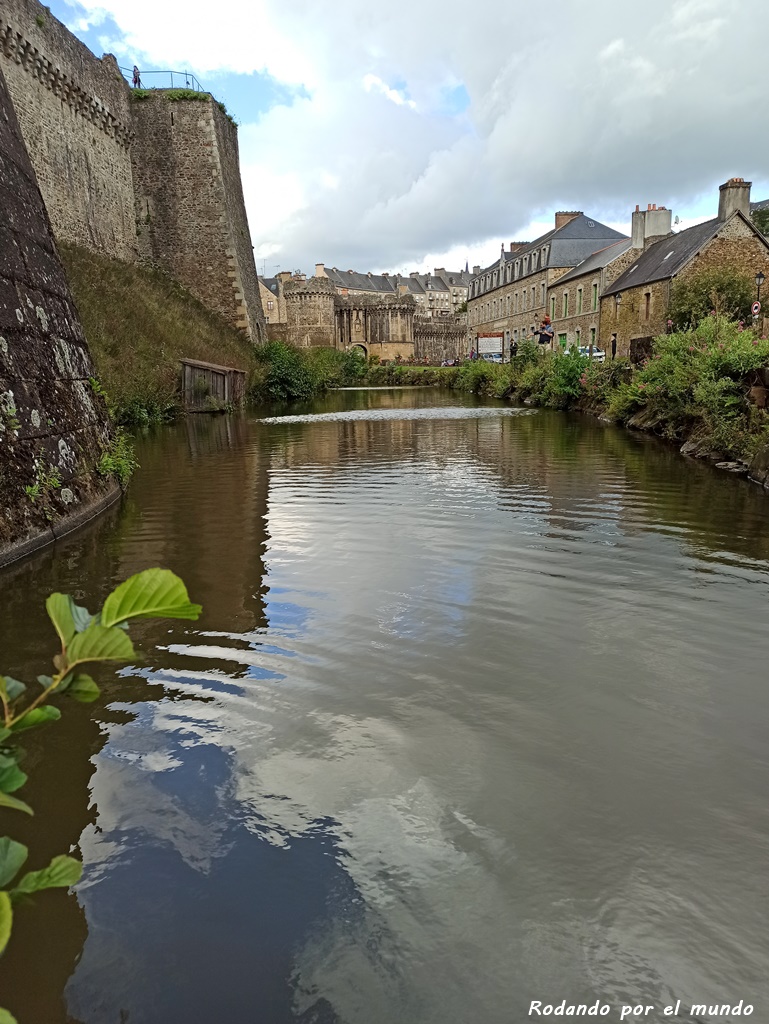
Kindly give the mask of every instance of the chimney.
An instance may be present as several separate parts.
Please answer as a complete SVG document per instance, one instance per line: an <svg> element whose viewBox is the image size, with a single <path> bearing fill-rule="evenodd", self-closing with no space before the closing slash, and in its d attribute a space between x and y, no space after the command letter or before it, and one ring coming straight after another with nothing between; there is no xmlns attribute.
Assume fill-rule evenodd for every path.
<svg viewBox="0 0 769 1024"><path fill-rule="evenodd" d="M739 211L746 217L750 218L750 198L751 182L746 182L741 178L732 178L720 186L718 220L725 223L733 214Z"/></svg>
<svg viewBox="0 0 769 1024"><path fill-rule="evenodd" d="M508 250L512 253L524 248L531 244L527 242L511 242Z"/></svg>
<svg viewBox="0 0 769 1024"><path fill-rule="evenodd" d="M325 268L323 263L315 263L315 278L324 278L327 276L325 272Z"/></svg>
<svg viewBox="0 0 769 1024"><path fill-rule="evenodd" d="M663 206L657 207L657 204L647 203L647 210L640 210L638 203L632 214L631 244L633 249L645 249L654 241L671 233L672 227L672 212Z"/></svg>
<svg viewBox="0 0 769 1024"><path fill-rule="evenodd" d="M476 276L480 274L481 270L480 266L476 265L475 265L472 270L472 276Z"/></svg>
<svg viewBox="0 0 769 1024"><path fill-rule="evenodd" d="M582 211L560 211L555 213L555 230L558 230L574 219L582 215Z"/></svg>

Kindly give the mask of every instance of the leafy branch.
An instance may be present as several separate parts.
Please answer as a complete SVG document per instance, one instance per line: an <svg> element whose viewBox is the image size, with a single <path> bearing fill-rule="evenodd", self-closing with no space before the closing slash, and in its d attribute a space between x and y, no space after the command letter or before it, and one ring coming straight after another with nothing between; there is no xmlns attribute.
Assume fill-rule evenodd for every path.
<svg viewBox="0 0 769 1024"><path fill-rule="evenodd" d="M16 745L18 734L61 718L59 708L47 702L52 696L63 694L79 702L91 702L99 696L100 690L93 678L81 668L94 662L135 660L137 656L128 633L129 621L138 618L169 618L197 620L202 606L190 602L184 583L169 570L153 568L132 576L113 591L96 614L76 604L69 595L54 593L46 600L46 608L60 641L60 651L53 656L54 675L36 677L41 691L32 698L27 696L27 686L16 679L0 676L0 808L33 814L32 808L14 794L27 782L27 776L19 766L21 752ZM10 940L15 905L19 899L48 888L68 887L78 882L82 873L82 864L68 855L55 856L47 867L26 873L9 888L19 874L28 857L28 847L4 835L0 840L0 956ZM0 1007L0 1024L17 1024L11 1014Z"/></svg>

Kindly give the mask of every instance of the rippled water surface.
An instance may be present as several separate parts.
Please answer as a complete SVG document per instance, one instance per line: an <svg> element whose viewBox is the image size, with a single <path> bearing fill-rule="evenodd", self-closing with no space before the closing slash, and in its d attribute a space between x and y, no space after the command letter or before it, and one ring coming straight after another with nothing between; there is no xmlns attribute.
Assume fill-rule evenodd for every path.
<svg viewBox="0 0 769 1024"><path fill-rule="evenodd" d="M53 638L42 605L48 592L60 588L95 606L118 580L153 564L178 571L205 611L199 623L144 623L133 629L145 660L106 680L103 703L68 708L61 722L28 742L29 794L38 817L12 825L34 851L34 866L71 845L81 850L86 870L75 896L53 891L18 912L16 933L0 968L0 999L26 1024L513 1024L527 1019L529 1000L654 1004L706 1002L755 1004L754 1020L769 1020L768 831L769 691L766 642L769 577L768 502L756 487L683 459L660 443L586 420L423 390L343 392L284 416L196 417L140 441L141 466L125 502L89 529L0 575L0 653L9 675L32 678L46 669Z"/></svg>

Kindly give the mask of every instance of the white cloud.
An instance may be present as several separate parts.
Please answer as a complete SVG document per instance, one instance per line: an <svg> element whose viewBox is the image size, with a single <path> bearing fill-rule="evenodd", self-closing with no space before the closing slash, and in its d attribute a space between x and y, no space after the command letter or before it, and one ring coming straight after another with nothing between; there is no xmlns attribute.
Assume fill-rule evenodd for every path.
<svg viewBox="0 0 769 1024"><path fill-rule="evenodd" d="M449 256L498 249L498 240L520 239L533 219L550 222L555 208L584 209L605 222L627 222L636 202L662 202L680 213L705 194L708 204L697 215L716 209L717 184L735 174L750 178L768 164L769 140L754 128L755 111L762 109L762 37L744 28L762 23L760 0L676 0L591 1L589 18L572 0L553 0L548 4L480 3L471 10L457 0L440 5L414 4L405 19L393 16L391 7L339 0L332 10L319 4L287 5L277 0L221 0L208 17L190 17L188 3L175 0L81 0L91 19L109 12L124 34L115 44L131 65L139 54L143 65L191 67L203 78L218 71L263 72L288 85L306 87L300 99L251 117L241 112L241 161L253 239L258 251L290 267L311 268L315 261L362 269L449 263ZM446 94L462 85L468 102L447 113Z"/></svg>
<svg viewBox="0 0 769 1024"><path fill-rule="evenodd" d="M383 95L392 102L400 106L406 105L416 110L416 103L412 100L408 99L401 91L389 87L384 81L374 74L369 73L364 76L363 81L364 88L367 92L376 91Z"/></svg>

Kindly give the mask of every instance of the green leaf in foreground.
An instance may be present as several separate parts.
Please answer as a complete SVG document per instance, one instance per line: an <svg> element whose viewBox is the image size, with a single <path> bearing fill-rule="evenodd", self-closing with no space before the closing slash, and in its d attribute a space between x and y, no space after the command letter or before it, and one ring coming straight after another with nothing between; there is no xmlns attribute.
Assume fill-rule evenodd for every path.
<svg viewBox="0 0 769 1024"><path fill-rule="evenodd" d="M10 703L17 699L22 694L26 691L26 685L23 683L10 677L0 677L0 691L5 697L7 702Z"/></svg>
<svg viewBox="0 0 769 1024"><path fill-rule="evenodd" d="M9 940L12 926L13 912L9 893L0 891L0 954L3 952Z"/></svg>
<svg viewBox="0 0 769 1024"><path fill-rule="evenodd" d="M66 693L72 698L80 702L85 703L94 701L100 695L100 689L94 680L88 674L77 674L68 687Z"/></svg>
<svg viewBox="0 0 769 1024"><path fill-rule="evenodd" d="M18 1024L17 1020L12 1016L10 1012L0 1007L0 1024Z"/></svg>
<svg viewBox="0 0 769 1024"><path fill-rule="evenodd" d="M0 792L0 810L4 807L24 812L30 815L34 815L32 809L24 802L6 793Z"/></svg>
<svg viewBox="0 0 769 1024"><path fill-rule="evenodd" d="M14 756L0 754L0 792L11 793L22 787L27 780L26 774L20 769Z"/></svg>
<svg viewBox="0 0 769 1024"><path fill-rule="evenodd" d="M186 588L182 580L169 570L153 568L134 575L119 586L107 597L101 612L101 623L106 626L112 626L127 619L149 617L186 619L195 620L200 616L201 606L190 602Z"/></svg>
<svg viewBox="0 0 769 1024"><path fill-rule="evenodd" d="M15 900L22 895L28 895L49 888L69 887L77 883L82 875L82 864L71 857L66 855L60 855L53 858L47 867L38 871L29 872L23 876L18 885L11 890L10 897Z"/></svg>
<svg viewBox="0 0 769 1024"><path fill-rule="evenodd" d="M61 713L59 709L51 705L44 705L44 706L33 709L21 716L11 727L13 733L24 731L57 720L61 717Z"/></svg>
<svg viewBox="0 0 769 1024"><path fill-rule="evenodd" d="M80 661L90 661L113 660L121 661L134 659L136 655L131 640L124 630L97 624L92 624L84 631L75 635L68 648L68 655L70 664Z"/></svg>
<svg viewBox="0 0 769 1024"><path fill-rule="evenodd" d="M61 640L63 649L67 647L75 633L76 629L71 607L73 602L70 596L58 592L50 595L46 601L46 610Z"/></svg>
<svg viewBox="0 0 769 1024"><path fill-rule="evenodd" d="M28 847L7 837L0 838L0 886L4 886L13 879L26 861L28 854Z"/></svg>

